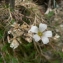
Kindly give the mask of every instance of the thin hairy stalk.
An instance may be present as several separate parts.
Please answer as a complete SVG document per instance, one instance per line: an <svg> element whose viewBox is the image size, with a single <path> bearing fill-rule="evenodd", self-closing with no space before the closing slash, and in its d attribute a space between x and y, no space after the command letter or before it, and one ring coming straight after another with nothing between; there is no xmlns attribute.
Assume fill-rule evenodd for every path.
<svg viewBox="0 0 63 63"><path fill-rule="evenodd" d="M45 58L47 61L51 62L43 53L43 52L39 44L39 43L36 44L38 45L40 52L41 56Z"/></svg>
<svg viewBox="0 0 63 63"><path fill-rule="evenodd" d="M39 44L35 42L33 42L35 47L35 48L41 57L43 57L48 61L50 62L51 61L47 58L46 57L43 53L41 48ZM39 46L39 51L38 49ZM38 47L37 48L37 46L38 46Z"/></svg>

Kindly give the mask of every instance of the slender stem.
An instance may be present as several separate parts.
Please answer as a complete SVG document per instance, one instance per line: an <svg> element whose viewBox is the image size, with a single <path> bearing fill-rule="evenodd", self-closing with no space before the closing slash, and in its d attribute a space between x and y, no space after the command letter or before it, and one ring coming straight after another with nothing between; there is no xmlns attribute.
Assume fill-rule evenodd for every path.
<svg viewBox="0 0 63 63"><path fill-rule="evenodd" d="M45 58L46 60L50 62L51 61L47 58L46 57L43 53L41 48L39 44L40 43L35 43L34 41L34 45L36 49L40 56ZM38 49L39 46L39 51ZM38 44L38 48L37 46Z"/></svg>
<svg viewBox="0 0 63 63"><path fill-rule="evenodd" d="M51 62L43 53L43 52L39 44L40 43L37 43L38 47L39 47L41 56L44 57L47 61Z"/></svg>

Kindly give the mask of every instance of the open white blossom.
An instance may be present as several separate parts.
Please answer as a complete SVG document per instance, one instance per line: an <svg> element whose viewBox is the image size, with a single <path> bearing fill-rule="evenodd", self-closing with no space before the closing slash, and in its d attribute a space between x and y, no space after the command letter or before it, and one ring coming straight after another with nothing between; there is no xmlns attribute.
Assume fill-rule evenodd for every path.
<svg viewBox="0 0 63 63"><path fill-rule="evenodd" d="M52 31L44 31L47 29L47 25L45 24L40 23L39 25L39 29L37 26L32 26L30 30L28 31L34 33L32 37L34 38L37 43L39 40L42 40L43 44L47 44L49 42L49 38L47 37L52 37Z"/></svg>

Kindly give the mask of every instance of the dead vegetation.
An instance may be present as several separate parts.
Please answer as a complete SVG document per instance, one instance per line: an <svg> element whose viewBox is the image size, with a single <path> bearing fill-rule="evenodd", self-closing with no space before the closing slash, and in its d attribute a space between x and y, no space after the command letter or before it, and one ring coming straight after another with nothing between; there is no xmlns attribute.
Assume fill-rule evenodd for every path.
<svg viewBox="0 0 63 63"><path fill-rule="evenodd" d="M36 3L30 0L31 1L25 0L21 1L16 0L15 3L15 7L14 11L11 11L10 8L6 8L5 4L1 3L0 12L0 62L3 63L63 63L63 5L62 1L63 2L62 0L60 4L59 2L58 5L61 4L61 6L57 7L51 8L52 11L51 11L47 14L44 13L48 10L43 6L45 5L38 5L38 3ZM34 25L38 26L40 23L44 23L47 24L48 28L49 31L50 29L53 33L53 37L51 39L50 37L50 42L47 44L46 45L41 42L42 41L37 42L36 43L32 37L32 32L30 35L28 32L32 25ZM13 46L14 43L16 47Z"/></svg>

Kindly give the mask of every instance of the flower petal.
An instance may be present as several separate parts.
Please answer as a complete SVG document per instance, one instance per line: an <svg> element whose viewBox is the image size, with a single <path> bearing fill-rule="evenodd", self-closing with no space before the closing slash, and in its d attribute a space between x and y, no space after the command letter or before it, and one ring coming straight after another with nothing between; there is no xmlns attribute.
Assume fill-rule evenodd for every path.
<svg viewBox="0 0 63 63"><path fill-rule="evenodd" d="M47 44L49 41L50 40L46 37L42 37L42 39L41 39L43 43L43 44Z"/></svg>
<svg viewBox="0 0 63 63"><path fill-rule="evenodd" d="M45 24L40 23L39 25L39 29L41 32L45 31L46 28L47 30L47 25Z"/></svg>
<svg viewBox="0 0 63 63"><path fill-rule="evenodd" d="M44 36L47 37L52 37L52 31L46 31L45 33L44 31Z"/></svg>
<svg viewBox="0 0 63 63"><path fill-rule="evenodd" d="M38 27L36 26L32 26L30 30L27 32L38 33Z"/></svg>
<svg viewBox="0 0 63 63"><path fill-rule="evenodd" d="M33 37L37 43L40 39L40 37L36 34L34 35L33 36Z"/></svg>

